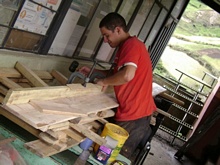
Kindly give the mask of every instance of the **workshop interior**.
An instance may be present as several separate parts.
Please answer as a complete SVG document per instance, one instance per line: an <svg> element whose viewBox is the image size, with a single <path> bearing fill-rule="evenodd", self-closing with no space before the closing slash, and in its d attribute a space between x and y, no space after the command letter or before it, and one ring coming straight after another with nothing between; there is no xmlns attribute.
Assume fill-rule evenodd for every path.
<svg viewBox="0 0 220 165"><path fill-rule="evenodd" d="M48 0L0 0L0 124L0 165L10 163L25 165L56 165L91 164L100 165L110 163L124 165L131 164L131 160L120 155L118 150L129 135L121 128L111 124L106 119L114 116L114 110L118 105L113 96L113 89L109 89L103 94L100 88L93 83L95 79L105 77L95 69L112 69L116 50L103 42L103 39L98 27L99 23L104 16L111 12L117 12L125 18L131 35L136 35L146 46L150 54L153 70L155 68L162 55L190 0ZM204 164L208 158L218 165L217 160L220 164L220 136L219 132L220 122L220 79L206 72L200 78L176 68L179 75L178 79L164 77L158 74L153 75L153 95L157 110L151 119L151 130L142 143L136 150L136 154L132 158L135 165L143 165L151 149L151 140L159 129L170 136L169 141L171 145L182 143L174 156L180 163L184 155L191 158L200 164ZM220 9L220 0L198 0L219 13ZM182 82L184 76L198 83L199 89L194 89ZM78 67L87 65L93 68L87 77L78 71ZM72 111L73 107L76 111Z"/></svg>

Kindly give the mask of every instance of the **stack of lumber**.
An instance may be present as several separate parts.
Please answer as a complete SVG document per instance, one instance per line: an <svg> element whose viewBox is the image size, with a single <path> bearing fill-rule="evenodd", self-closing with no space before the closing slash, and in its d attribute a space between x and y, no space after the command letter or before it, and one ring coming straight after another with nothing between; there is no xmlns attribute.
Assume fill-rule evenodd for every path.
<svg viewBox="0 0 220 165"><path fill-rule="evenodd" d="M33 71L23 64L17 62L14 68L0 68L0 100L1 104L0 113L11 120L12 120L22 127L38 137L39 139L25 144L25 146L36 154L42 157L47 157L67 149L78 144L87 137L89 138L99 145L106 143L105 139L99 136L96 132L101 126L107 122L105 118L114 116L114 112L112 109L118 106L118 105L114 98L102 92L100 87L94 84L88 83L85 87L80 84L66 84L67 80L63 75L56 71L52 71L51 73L44 71ZM61 85L50 86L54 81L56 81Z"/></svg>

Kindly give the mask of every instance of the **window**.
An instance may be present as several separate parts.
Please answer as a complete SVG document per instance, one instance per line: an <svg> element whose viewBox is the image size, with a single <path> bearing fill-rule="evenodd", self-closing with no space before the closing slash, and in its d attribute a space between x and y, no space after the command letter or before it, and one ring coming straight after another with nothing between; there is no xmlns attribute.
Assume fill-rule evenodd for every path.
<svg viewBox="0 0 220 165"><path fill-rule="evenodd" d="M49 50L49 54L53 54L72 57L74 52L75 51L78 44L82 44L82 42L87 36L89 32L88 27L93 16L100 2L99 0L87 0L83 1L77 0L73 0L65 18L63 21L61 26ZM85 36L80 42L80 40L83 35Z"/></svg>
<svg viewBox="0 0 220 165"><path fill-rule="evenodd" d="M138 1L132 0L118 1L120 0L115 0L113 1L102 1L99 6L97 10L95 15L92 20L83 39L78 48L74 53L74 57L78 57L86 59L92 59L96 58L97 60L107 62L111 62L114 50L107 43L103 43L101 34L99 30L99 23L104 16L110 12L116 11L124 17L127 23L129 22L131 18L138 3Z"/></svg>
<svg viewBox="0 0 220 165"><path fill-rule="evenodd" d="M4 9L0 11L1 15L6 15L4 11L5 9L9 14L9 16L0 22L1 29L4 33L1 34L1 39L2 47L10 49L17 49L21 50L34 52L38 52L38 51L42 45L43 41L47 38L47 33L56 14L62 0L49 0L45 1L37 0L28 0L24 1L14 0L5 0L7 1L2 1L2 5Z"/></svg>
<svg viewBox="0 0 220 165"><path fill-rule="evenodd" d="M4 40L7 34L11 27L12 21L14 17L17 12L21 2L18 0L1 0L0 3L0 45L2 48Z"/></svg>

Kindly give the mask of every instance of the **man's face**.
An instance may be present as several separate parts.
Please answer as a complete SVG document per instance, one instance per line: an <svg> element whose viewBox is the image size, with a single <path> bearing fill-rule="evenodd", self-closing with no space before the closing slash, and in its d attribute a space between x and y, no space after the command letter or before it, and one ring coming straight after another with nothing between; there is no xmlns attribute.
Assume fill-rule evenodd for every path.
<svg viewBox="0 0 220 165"><path fill-rule="evenodd" d="M117 47L120 43L120 35L119 31L122 30L118 27L115 28L114 31L109 30L105 27L101 27L103 28L100 28L100 30L103 36L105 44L106 43L107 43L113 48Z"/></svg>

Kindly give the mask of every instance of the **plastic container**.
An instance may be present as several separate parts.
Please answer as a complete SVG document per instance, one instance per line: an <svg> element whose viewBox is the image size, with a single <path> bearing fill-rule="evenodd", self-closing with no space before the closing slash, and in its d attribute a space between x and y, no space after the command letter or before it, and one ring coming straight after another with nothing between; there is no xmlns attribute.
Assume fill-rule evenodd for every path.
<svg viewBox="0 0 220 165"><path fill-rule="evenodd" d="M79 147L84 150L87 150L92 146L93 142L91 139L87 138L84 140L84 141L79 144Z"/></svg>
<svg viewBox="0 0 220 165"><path fill-rule="evenodd" d="M109 157L111 156L112 150L111 148L103 145L101 145L98 150L95 156L95 159L99 161L100 162L105 165L108 161Z"/></svg>
<svg viewBox="0 0 220 165"><path fill-rule="evenodd" d="M108 136L117 141L117 143L116 147L112 149L112 152L110 158L108 160L108 164L114 161L117 157L122 147L129 136L128 132L126 130L119 126L111 123L107 123L104 128L101 134L101 136L105 138L106 137ZM96 146L96 151L98 150L99 146Z"/></svg>

